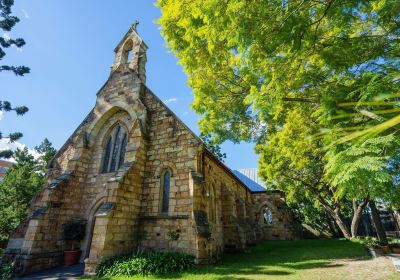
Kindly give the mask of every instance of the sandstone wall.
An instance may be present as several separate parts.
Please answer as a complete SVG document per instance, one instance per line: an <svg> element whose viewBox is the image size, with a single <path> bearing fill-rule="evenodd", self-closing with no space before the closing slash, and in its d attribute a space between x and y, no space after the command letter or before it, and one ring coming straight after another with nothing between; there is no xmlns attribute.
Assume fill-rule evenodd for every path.
<svg viewBox="0 0 400 280"><path fill-rule="evenodd" d="M196 201L195 206L198 210L202 210L207 212L211 233L212 244L208 246L209 254L214 259L219 257L223 251L231 251L242 250L247 246L247 242L252 234L246 226L249 218L246 204L251 203L251 195L248 189L238 182L236 178L219 163L208 153L204 153L203 171L205 180L204 191L195 197Z"/></svg>
<svg viewBox="0 0 400 280"><path fill-rule="evenodd" d="M196 155L200 142L193 135L155 95L148 90L144 97L144 103L148 109L148 125L149 129L146 167L140 215L140 227L146 234L146 238L141 243L144 250L168 250L194 253L194 235L192 229L192 190L189 183L189 175L191 171L196 170ZM160 207L162 196L162 173L168 169L171 173L169 207L168 214L160 213ZM180 236L177 240L173 240L168 236L173 232Z"/></svg>
<svg viewBox="0 0 400 280"><path fill-rule="evenodd" d="M259 226L262 230L264 240L286 240L299 239L300 237L299 225L294 218L292 213L285 203L283 194L278 191L268 191L266 192L253 194L254 200L255 221ZM263 214L263 210L265 207L269 208L272 213L272 223L268 224L264 222Z"/></svg>

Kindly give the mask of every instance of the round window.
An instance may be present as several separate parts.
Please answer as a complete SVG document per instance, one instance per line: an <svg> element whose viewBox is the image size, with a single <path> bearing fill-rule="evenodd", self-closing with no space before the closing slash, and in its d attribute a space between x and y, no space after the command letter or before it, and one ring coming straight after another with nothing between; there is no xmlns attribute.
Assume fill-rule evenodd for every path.
<svg viewBox="0 0 400 280"><path fill-rule="evenodd" d="M264 208L263 211L263 216L264 224L266 224L271 225L272 223L272 213L270 209L268 208Z"/></svg>

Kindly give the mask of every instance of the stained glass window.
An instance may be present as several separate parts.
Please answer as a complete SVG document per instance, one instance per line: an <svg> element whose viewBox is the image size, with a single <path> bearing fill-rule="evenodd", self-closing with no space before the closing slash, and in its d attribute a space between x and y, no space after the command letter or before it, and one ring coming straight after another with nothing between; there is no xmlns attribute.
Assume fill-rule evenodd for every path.
<svg viewBox="0 0 400 280"><path fill-rule="evenodd" d="M113 150L112 157L111 156L110 172L114 172L116 169L118 154L122 138L121 140L121 132L120 134L121 127L119 126L117 126L114 138L115 138Z"/></svg>
<svg viewBox="0 0 400 280"><path fill-rule="evenodd" d="M106 145L104 157L102 171L104 173L108 171L110 155L111 151L112 141L112 136L109 136L109 138Z"/></svg>
<svg viewBox="0 0 400 280"><path fill-rule="evenodd" d="M120 168L124 163L126 149L127 141L127 136L125 132L124 134L122 140L120 152L119 157L118 168Z"/></svg>
<svg viewBox="0 0 400 280"><path fill-rule="evenodd" d="M271 225L273 220L272 219L272 211L268 208L264 208L263 211L263 216L264 224L266 224Z"/></svg>
<svg viewBox="0 0 400 280"><path fill-rule="evenodd" d="M166 170L163 175L162 180L162 197L161 212L164 213L168 213L169 207L169 201L170 183L170 171L168 170Z"/></svg>
<svg viewBox="0 0 400 280"><path fill-rule="evenodd" d="M124 162L127 143L127 135L123 127L118 124L112 131L106 144L103 160L102 169L102 173L113 172L123 166Z"/></svg>

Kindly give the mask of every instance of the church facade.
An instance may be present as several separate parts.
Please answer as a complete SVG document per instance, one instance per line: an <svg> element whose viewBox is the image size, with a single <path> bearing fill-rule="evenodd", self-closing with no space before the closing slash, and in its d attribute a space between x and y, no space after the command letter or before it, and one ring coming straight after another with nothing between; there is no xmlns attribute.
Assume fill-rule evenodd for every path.
<svg viewBox="0 0 400 280"><path fill-rule="evenodd" d="M58 152L48 168L48 185L42 188L32 202L30 216L19 228L9 242L7 253L16 259L20 273L25 274L60 265L65 244L62 239L63 224L73 220L83 220L86 224L86 235L80 246L86 274L93 274L101 259L117 255L129 254L138 249L158 251L165 250L189 253L195 256L198 264L215 262L223 252L241 251L263 239L297 239L292 215L288 209L280 192L256 189L214 156L194 133L154 94L146 86L146 45L137 33L134 24L115 48L115 59L109 78L97 94L95 106Z"/></svg>

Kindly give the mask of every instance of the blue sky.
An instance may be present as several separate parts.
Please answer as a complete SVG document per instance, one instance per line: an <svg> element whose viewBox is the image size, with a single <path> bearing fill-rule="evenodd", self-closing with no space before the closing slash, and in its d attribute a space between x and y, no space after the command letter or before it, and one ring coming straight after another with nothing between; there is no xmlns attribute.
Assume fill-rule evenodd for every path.
<svg viewBox="0 0 400 280"><path fill-rule="evenodd" d="M147 86L163 100L167 101L168 105L194 132L198 133L196 114L189 108L193 99L190 88L186 84L186 76L174 55L170 53L155 21L160 17L160 10L154 6L153 1L133 0L104 1L86 0L65 1L43 0L39 1L25 0L16 0L12 12L22 20L8 35L13 38L22 37L28 44L21 49L9 48L1 64L24 65L31 67L31 73L23 77L16 77L10 73L0 73L0 100L8 100L14 105L26 105L31 109L24 117L17 117L12 113L4 114L0 122L0 130L4 133L21 130L25 136L19 141L31 148L37 145L46 137L58 148L62 145L94 105L96 93L107 79L114 56L113 49L136 18L140 21L138 32L149 47L147 67ZM227 155L226 163L233 169L257 167L257 157L253 150L253 145L244 143L237 145L230 143L223 143L222 148Z"/></svg>

